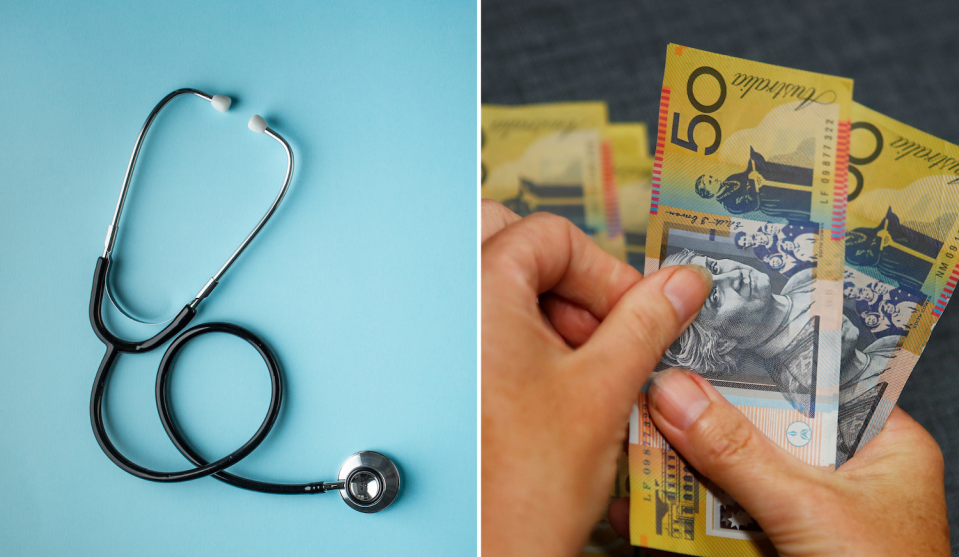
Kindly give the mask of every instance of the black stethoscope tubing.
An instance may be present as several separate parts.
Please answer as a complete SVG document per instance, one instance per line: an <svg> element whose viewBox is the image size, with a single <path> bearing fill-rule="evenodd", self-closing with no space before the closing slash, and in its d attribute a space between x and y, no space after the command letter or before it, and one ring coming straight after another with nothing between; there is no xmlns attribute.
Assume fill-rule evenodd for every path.
<svg viewBox="0 0 959 557"><path fill-rule="evenodd" d="M95 437L103 452L121 469L141 479L159 482L181 482L209 476L236 487L259 492L282 494L310 494L338 490L347 506L364 513L375 513L389 507L398 495L401 483L400 471L389 458L375 451L361 451L349 456L340 468L337 481L296 484L279 484L252 480L224 471L254 451L266 437L275 423L280 410L283 386L279 366L266 344L253 333L236 325L219 322L204 323L182 331L195 316L197 307L214 289L223 275L273 215L289 186L293 170L293 153L288 143L257 114L247 123L250 130L267 135L281 144L287 156L287 167L282 187L266 213L234 252L191 301L155 336L140 342L127 341L112 334L104 322L102 312L104 292L109 295L108 280L111 254L117 235L121 212L129 187L137 157L148 129L161 109L171 100L181 95L191 95L204 99L221 112L227 111L232 101L224 95L211 95L195 89L183 88L169 93L154 107L141 129L128 164L120 194L104 243L104 252L97 262L90 302L89 315L92 328L107 348L94 381L90 404L90 418ZM178 429L169 404L167 381L178 352L190 341L208 333L224 333L239 337L255 348L266 364L271 377L271 401L266 417L253 437L232 453L210 463L193 448ZM110 440L103 421L103 401L111 371L120 353L138 354L148 352L175 338L160 361L155 390L158 413L167 435L176 447L195 467L176 472L159 472L139 465L124 456ZM126 315L121 306L116 307Z"/></svg>
<svg viewBox="0 0 959 557"><path fill-rule="evenodd" d="M105 324L102 315L103 297L108 288L107 281L111 253L117 234L120 216L129 187L136 161L146 134L157 115L170 101L182 95L198 97L210 102L218 111L225 112L232 102L228 97L208 94L192 88L180 88L166 95L152 110L140 130L126 170L120 194L104 244L104 252L97 262L89 311L90 321L96 334L106 346L106 351L98 369L90 399L90 417L96 439L103 451L118 467L139 478L160 482L175 482L186 481L211 475L219 480L244 489L272 493L317 493L336 487L337 483L277 484L255 481L223 471L251 453L268 435L278 416L282 397L282 380L276 361L265 343L249 331L229 323L208 323L189 329L176 338L165 353L158 370L156 390L158 412L166 432L176 447L196 467L176 472L159 472L141 466L126 458L110 440L104 425L102 404L111 371L120 353L135 354L149 352L164 344L182 331L194 317L198 306L215 288L219 280L271 217L288 189L293 171L293 153L287 142L258 115L251 118L248 127L254 132L266 134L281 144L287 156L287 167L282 187L270 207L252 231L191 302L187 305L155 336L140 342L127 341L112 334ZM233 453L213 462L206 461L184 438L171 415L166 386L172 364L179 350L191 340L210 332L232 334L251 344L263 358L271 375L272 394L267 416L253 437Z"/></svg>
<svg viewBox="0 0 959 557"><path fill-rule="evenodd" d="M158 414L168 436L175 447L196 467L174 472L159 472L139 465L126 458L110 440L104 424L102 404L111 371L120 353L144 353L161 346L185 328L197 313L189 304L161 331L149 339L139 342L124 341L112 334L104 323L101 309L110 260L100 257L97 262L89 311L90 321L96 334L107 347L95 378L90 401L90 417L96 440L103 451L118 467L139 478L157 482L183 482L209 476L236 487L259 492L282 494L312 494L340 488L338 484L323 482L296 484L277 484L248 479L224 471L251 453L269 434L279 414L282 397L282 380L279 368L274 357L266 344L250 331L229 323L213 322L194 326L176 337L164 354L158 370L155 390ZM190 341L207 333L224 333L239 337L254 347L263 359L270 373L272 393L267 414L256 433L243 445L232 453L213 462L207 461L192 447L179 430L171 412L167 390L168 379L177 353Z"/></svg>

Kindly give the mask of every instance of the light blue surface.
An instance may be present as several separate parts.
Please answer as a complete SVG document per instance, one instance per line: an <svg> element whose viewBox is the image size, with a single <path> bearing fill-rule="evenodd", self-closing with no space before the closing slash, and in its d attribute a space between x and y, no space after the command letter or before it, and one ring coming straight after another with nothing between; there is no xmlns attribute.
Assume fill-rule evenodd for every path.
<svg viewBox="0 0 959 557"><path fill-rule="evenodd" d="M0 552L4 555L469 555L476 546L476 5L468 2L180 2L4 3L0 12L0 269ZM232 110L222 115L194 96L176 99L155 123L138 164L117 244L117 287L124 299L143 314L158 314L187 303L258 221L282 183L285 158L277 142L246 130L248 117L259 112L293 146L297 169L285 203L202 306L194 323L223 319L251 329L266 341L280 360L287 386L280 419L267 441L233 471L270 481L332 480L344 458L361 449L379 450L395 458L404 476L402 496L385 512L369 516L349 510L338 495L279 496L245 492L208 478L183 484L158 484L137 479L116 468L98 448L91 431L88 412L91 383L105 348L91 330L87 314L92 276L136 134L155 102L180 86L233 96ZM216 336L198 340L183 352L172 379L173 405L186 433L208 457L220 456L240 445L256 429L267 407L270 382L255 352L235 338ZM109 428L119 448L142 464L167 471L189 467L163 433L152 396L161 351L121 358L108 388ZM112 315L116 330L149 336Z"/></svg>

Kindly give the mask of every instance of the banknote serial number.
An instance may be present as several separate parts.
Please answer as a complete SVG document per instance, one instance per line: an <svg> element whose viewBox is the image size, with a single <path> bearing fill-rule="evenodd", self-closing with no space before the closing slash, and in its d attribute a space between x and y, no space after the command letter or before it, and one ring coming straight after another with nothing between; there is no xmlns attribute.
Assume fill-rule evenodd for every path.
<svg viewBox="0 0 959 557"><path fill-rule="evenodd" d="M959 248L956 244L959 240L959 236L955 236L952 240L947 249L942 252L946 260L939 263L936 269L936 277L940 279L945 278L946 275L951 267L955 264L952 260L956 259Z"/></svg>
<svg viewBox="0 0 959 557"><path fill-rule="evenodd" d="M831 184L833 177L833 162L835 158L835 150L833 146L836 141L836 121L831 119L826 119L823 137L822 166L820 180L822 184Z"/></svg>
<svg viewBox="0 0 959 557"><path fill-rule="evenodd" d="M648 432L652 430L653 426L649 411L648 403L644 402L642 408L643 433L644 439L642 444L646 446L643 450L643 466L642 471L646 478L642 480L641 484L644 491L643 498L644 501L652 501L651 487L649 483L649 477L652 472L651 467L651 451L648 447L651 443L651 436Z"/></svg>
<svg viewBox="0 0 959 557"><path fill-rule="evenodd" d="M947 261L943 261L937 266L936 271L936 277L939 279L944 279L949 270L951 263ZM948 259L954 259L956 254L955 253L956 249L957 249L955 245L950 245L949 247L950 251L944 252L944 256ZM959 238L954 238L953 241L959 241Z"/></svg>

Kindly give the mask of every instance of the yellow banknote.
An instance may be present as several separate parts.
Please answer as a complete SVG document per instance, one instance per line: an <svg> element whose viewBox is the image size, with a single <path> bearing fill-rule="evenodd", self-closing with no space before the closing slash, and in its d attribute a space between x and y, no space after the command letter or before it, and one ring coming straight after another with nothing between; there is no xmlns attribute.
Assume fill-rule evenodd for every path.
<svg viewBox="0 0 959 557"><path fill-rule="evenodd" d="M483 105L481 123L481 197L499 201L522 216L538 211L553 213L567 218L583 230L604 249L625 260L624 238L617 226L618 210L609 167L604 167L602 131L607 122L607 112L605 103L589 102L534 105L512 107Z"/></svg>
<svg viewBox="0 0 959 557"><path fill-rule="evenodd" d="M860 105L853 104L844 289L844 349L841 376L838 458L839 465L879 431L897 400L930 335L955 288L959 275L959 148Z"/></svg>
<svg viewBox="0 0 959 557"><path fill-rule="evenodd" d="M611 123L604 127L602 135L602 154L606 171L612 170L612 176L606 175L607 182L612 180L615 185L614 192L605 191L616 195L616 204L619 208L618 221L610 224L621 228L624 236L626 261L642 272L645 256L645 240L650 202L652 159L649 153L646 124L641 123ZM594 528L580 557L631 557L634 553L632 546L616 534L605 516ZM617 478L611 493L611 500L622 497L628 497L628 458L624 451L619 459Z"/></svg>
<svg viewBox="0 0 959 557"><path fill-rule="evenodd" d="M645 269L648 273L675 264L702 264L714 275L713 289L697 319L667 352L661 365L689 368L707 379L768 436L787 451L806 462L823 467L835 466L842 328L842 291L846 193L852 82L842 78L783 68L672 45L668 47L654 162ZM651 423L645 394L641 394L630 421L631 542L643 546L701 556L771 554L773 550L760 528L742 508L689 467Z"/></svg>
<svg viewBox="0 0 959 557"><path fill-rule="evenodd" d="M607 126L604 131L604 137L608 143L613 165L620 225L623 232L626 254L626 261L640 271L644 271L646 235L649 218L653 160L649 152L646 125L642 123L614 123Z"/></svg>

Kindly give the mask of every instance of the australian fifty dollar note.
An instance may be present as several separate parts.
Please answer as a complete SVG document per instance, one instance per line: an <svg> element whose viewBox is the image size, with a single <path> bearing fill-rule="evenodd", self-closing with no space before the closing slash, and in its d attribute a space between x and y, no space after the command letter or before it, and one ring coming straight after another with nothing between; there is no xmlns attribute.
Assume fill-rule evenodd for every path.
<svg viewBox="0 0 959 557"><path fill-rule="evenodd" d="M842 464L879 431L888 417L959 280L959 148L855 103L852 113L844 287L843 343L837 464Z"/></svg>
<svg viewBox="0 0 959 557"><path fill-rule="evenodd" d="M604 156L611 158L612 175L615 185L616 204L619 209L619 223L623 233L626 261L641 272L644 271L646 235L649 217L653 161L648 149L646 124L641 123L611 123L603 129L604 146Z"/></svg>
<svg viewBox="0 0 959 557"><path fill-rule="evenodd" d="M852 94L852 80L756 63L670 44L661 98L646 249L646 272L677 264L699 264L713 273L713 288L697 319L668 350L661 365L687 368L703 376L777 444L807 463L828 468L835 465L842 331L842 293L847 173ZM775 553L759 527L734 501L689 467L652 424L645 394L641 393L630 424L631 541L637 545L695 555L759 555Z"/></svg>
<svg viewBox="0 0 959 557"><path fill-rule="evenodd" d="M482 105L481 114L481 197L499 201L522 217L537 211L552 213L567 218L585 232L602 248L620 259L625 260L624 238L618 224L618 208L613 184L607 179L611 174L608 157L604 157L602 131L607 122L607 106L599 101L518 106Z"/></svg>

